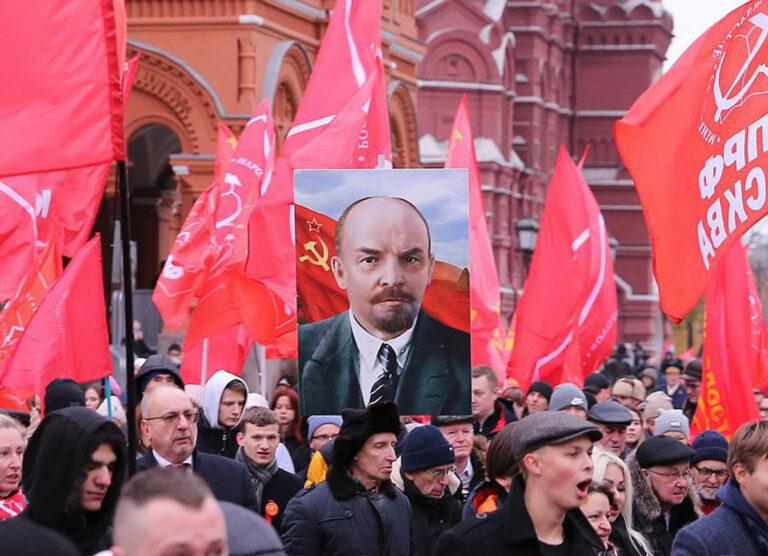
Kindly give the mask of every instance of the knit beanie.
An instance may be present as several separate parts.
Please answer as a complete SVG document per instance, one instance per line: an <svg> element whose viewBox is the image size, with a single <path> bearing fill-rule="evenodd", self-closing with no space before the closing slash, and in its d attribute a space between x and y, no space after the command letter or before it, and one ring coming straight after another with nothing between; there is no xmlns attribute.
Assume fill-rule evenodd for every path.
<svg viewBox="0 0 768 556"><path fill-rule="evenodd" d="M357 409L347 409L342 412L343 421L339 434L335 439L332 458L332 465L342 469L348 467L351 462L370 436L380 433L391 433L397 436L402 431L397 406L392 402L378 402L368 406L365 410Z"/></svg>
<svg viewBox="0 0 768 556"><path fill-rule="evenodd" d="M53 379L47 386L44 395L44 410L46 414L65 408L76 406L84 407L85 403L84 392L81 386L73 380L68 378Z"/></svg>
<svg viewBox="0 0 768 556"><path fill-rule="evenodd" d="M553 392L553 388L548 382L544 381L534 381L530 386L527 393L536 392L542 395L549 402L552 396Z"/></svg>
<svg viewBox="0 0 768 556"><path fill-rule="evenodd" d="M678 432L683 433L687 438L689 435L689 421L682 411L677 409L660 410L659 415L656 419L655 426L655 436L661 436L668 432Z"/></svg>
<svg viewBox="0 0 768 556"><path fill-rule="evenodd" d="M442 465L455 463L455 457L454 450L437 427L430 425L424 425L412 430L404 444L401 463L402 472L410 472L423 470Z"/></svg>
<svg viewBox="0 0 768 556"><path fill-rule="evenodd" d="M311 440L316 429L322 425L331 424L341 427L342 425L342 417L338 415L314 415L307 418L308 429L307 438Z"/></svg>
<svg viewBox="0 0 768 556"><path fill-rule="evenodd" d="M697 436L691 446L695 450L695 455L692 461L692 464L707 460L719 461L727 464L729 444L727 439L719 432L712 430L705 430Z"/></svg>
<svg viewBox="0 0 768 556"><path fill-rule="evenodd" d="M555 387L551 396L549 407L549 411L558 411L566 409L570 407L578 407L588 412L587 399L583 391L575 385L571 383L562 383Z"/></svg>

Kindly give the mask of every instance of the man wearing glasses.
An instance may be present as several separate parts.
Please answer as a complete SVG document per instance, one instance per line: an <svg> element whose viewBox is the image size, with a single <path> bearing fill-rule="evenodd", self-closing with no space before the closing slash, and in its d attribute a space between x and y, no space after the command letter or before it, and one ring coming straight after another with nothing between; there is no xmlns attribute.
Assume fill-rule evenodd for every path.
<svg viewBox="0 0 768 556"><path fill-rule="evenodd" d="M142 416L141 433L150 448L145 455L137 461L137 470L142 471L157 467L171 467L183 472L194 472L206 482L218 500L226 501L258 511L247 470L243 464L218 455L204 453L196 451L198 414L189 397L181 390L168 386L160 386L145 393L141 403Z"/></svg>
<svg viewBox="0 0 768 556"><path fill-rule="evenodd" d="M695 454L692 462L692 472L695 487L700 499L700 510L707 516L722 504L716 495L728 478L727 462L729 445L727 439L719 432L712 430L707 430L700 433L692 444Z"/></svg>
<svg viewBox="0 0 768 556"><path fill-rule="evenodd" d="M635 528L645 537L655 556L669 556L675 534L684 526L696 520L698 516L695 505L690 463L696 454L693 449L674 438L662 436L655 436L646 440L638 447L635 458L628 463L634 491L632 518Z"/></svg>
<svg viewBox="0 0 768 556"><path fill-rule="evenodd" d="M425 425L413 429L404 444L399 472L394 471L392 477L393 483L402 489L410 501L412 513L411 526L414 544L413 555L432 555L438 536L461 520L462 503L453 495L462 485L456 474L454 450L437 427L430 425Z"/></svg>

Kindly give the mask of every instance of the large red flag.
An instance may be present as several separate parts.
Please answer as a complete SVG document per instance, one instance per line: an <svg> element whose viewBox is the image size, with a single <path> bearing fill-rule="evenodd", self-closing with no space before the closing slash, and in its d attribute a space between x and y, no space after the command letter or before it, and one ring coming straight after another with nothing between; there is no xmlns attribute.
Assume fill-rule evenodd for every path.
<svg viewBox="0 0 768 556"><path fill-rule="evenodd" d="M765 66L768 62L768 12L761 1L753 0L734 10L704 33L662 77L639 98L615 128L617 146L635 182L652 242L655 278L658 284L662 309L672 319L679 322L701 297L712 272L729 246L768 212L765 165L768 157L768 99L763 90L766 85Z"/></svg>
<svg viewBox="0 0 768 556"><path fill-rule="evenodd" d="M41 0L33 2L0 2L0 50L3 54L3 85L0 92L0 177L94 165L125 158L120 72L117 40L125 32L116 30L114 0L89 0L78 2L67 0Z"/></svg>
<svg viewBox="0 0 768 556"><path fill-rule="evenodd" d="M488 232L480 180L480 176L475 154L466 96L463 96L455 116L451 132L445 164L446 168L468 168L469 186L469 202L470 268L471 272L470 293L471 362L473 366L484 365L493 368L503 381L506 375L508 352L505 348L505 340L506 334L501 323L500 312L500 288L491 241Z"/></svg>
<svg viewBox="0 0 768 556"><path fill-rule="evenodd" d="M9 356L38 307L45 292L54 281L58 278L62 271L62 261L56 240L47 245L41 259L34 265L24 280L17 295L0 311L0 373L1 373Z"/></svg>
<svg viewBox="0 0 768 556"><path fill-rule="evenodd" d="M109 376L112 371L102 277L100 236L96 234L71 261L60 278L47 291L0 374L0 384L41 394L48 383L54 378L67 377L79 382L85 382Z"/></svg>
<svg viewBox="0 0 768 556"><path fill-rule="evenodd" d="M238 324L215 334L209 338L197 343L190 343L186 338L183 347L184 355L181 366L180 372L185 384L205 384L208 378L217 371L222 369L241 377L243 365L253 342L245 326Z"/></svg>
<svg viewBox="0 0 768 556"><path fill-rule="evenodd" d="M605 345L613 345L599 338L597 331L605 328L615 339L615 321L616 299L606 230L596 202L587 184L565 150L561 148L548 191L541 227L528 278L512 324L513 344L507 375L516 379L525 387L535 380L546 380L553 384L565 381L581 384Z"/></svg>
<svg viewBox="0 0 768 556"><path fill-rule="evenodd" d="M758 419L758 413L752 392L752 382L759 364L760 352L752 345L750 288L751 272L744 245L737 241L729 248L722 261L714 271L705 294L705 321L703 354L704 364L700 395L692 426L692 437L706 429L717 430L729 438L744 423Z"/></svg>

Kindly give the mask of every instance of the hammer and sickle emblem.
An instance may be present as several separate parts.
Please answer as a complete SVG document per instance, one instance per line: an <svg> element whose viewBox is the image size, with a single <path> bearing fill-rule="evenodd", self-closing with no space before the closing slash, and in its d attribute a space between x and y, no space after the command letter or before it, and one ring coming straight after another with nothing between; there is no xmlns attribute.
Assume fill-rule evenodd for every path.
<svg viewBox="0 0 768 556"><path fill-rule="evenodd" d="M309 241L303 244L304 249L312 255L304 255L299 258L299 262L308 262L313 265L322 267L326 271L330 271L330 266L328 265L329 251L327 246L322 239L318 238L319 243L322 248L322 256L317 249L317 241Z"/></svg>

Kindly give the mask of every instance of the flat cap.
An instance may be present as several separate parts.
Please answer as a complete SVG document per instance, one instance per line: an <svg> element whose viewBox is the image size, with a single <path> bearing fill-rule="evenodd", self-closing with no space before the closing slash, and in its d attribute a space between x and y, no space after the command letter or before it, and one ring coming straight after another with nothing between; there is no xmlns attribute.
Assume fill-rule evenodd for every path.
<svg viewBox="0 0 768 556"><path fill-rule="evenodd" d="M595 372L586 377L583 390L590 393L595 394L607 388L610 388L611 384L609 378L605 375L599 372Z"/></svg>
<svg viewBox="0 0 768 556"><path fill-rule="evenodd" d="M513 454L516 460L520 461L524 455L548 445L560 444L579 437L586 436L594 442L602 438L602 433L592 424L579 417L569 413L546 411L529 415L517 422L512 432L511 441Z"/></svg>
<svg viewBox="0 0 768 556"><path fill-rule="evenodd" d="M475 416L471 415L446 415L438 416L436 415L431 417L431 425L439 427L462 423L466 423L473 424L475 421Z"/></svg>
<svg viewBox="0 0 768 556"><path fill-rule="evenodd" d="M641 469L644 469L659 465L668 465L686 461L691 461L695 455L695 451L685 444L671 437L653 436L641 443L636 452L636 459Z"/></svg>
<svg viewBox="0 0 768 556"><path fill-rule="evenodd" d="M613 400L606 400L591 407L588 413L588 418L590 421L607 425L628 426L633 420L632 414L621 404Z"/></svg>

